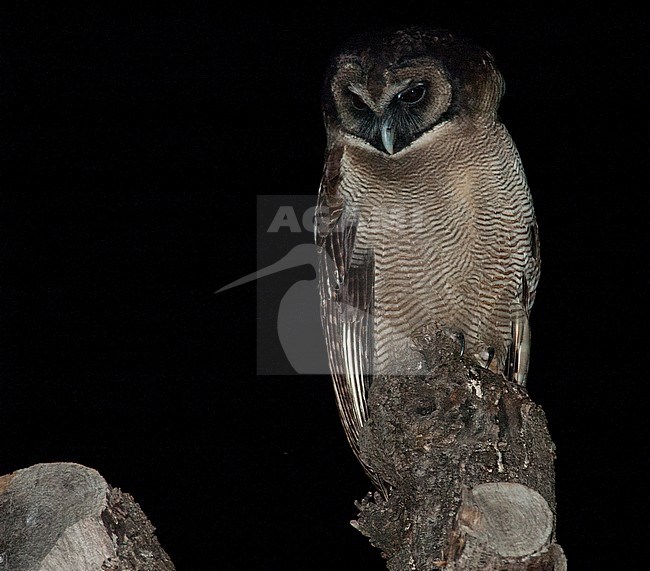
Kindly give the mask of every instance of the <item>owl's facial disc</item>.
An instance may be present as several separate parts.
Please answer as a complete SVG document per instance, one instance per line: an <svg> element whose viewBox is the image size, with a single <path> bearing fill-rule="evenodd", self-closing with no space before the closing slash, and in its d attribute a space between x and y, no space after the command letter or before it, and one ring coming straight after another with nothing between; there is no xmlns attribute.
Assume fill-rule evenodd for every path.
<svg viewBox="0 0 650 571"><path fill-rule="evenodd" d="M373 98L368 89L361 85L353 84L349 86L349 99L352 117L359 123L357 134L377 148L390 155L406 147L422 133L423 118L426 117L426 106L430 103L427 98L428 92L428 85L426 81L407 79L386 86L377 97Z"/></svg>
<svg viewBox="0 0 650 571"><path fill-rule="evenodd" d="M407 147L423 134L448 117L444 114L451 104L451 85L438 65L422 65L419 61L417 65L403 65L397 68L388 68L379 73L375 69L372 74L359 66L353 65L344 67L331 84L340 123L343 130L364 140L381 152L392 155Z"/></svg>

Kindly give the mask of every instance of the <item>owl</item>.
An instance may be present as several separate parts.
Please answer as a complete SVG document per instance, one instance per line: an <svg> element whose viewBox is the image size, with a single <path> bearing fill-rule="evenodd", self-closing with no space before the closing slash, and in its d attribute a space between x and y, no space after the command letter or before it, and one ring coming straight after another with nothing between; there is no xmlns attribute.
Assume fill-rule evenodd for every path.
<svg viewBox="0 0 650 571"><path fill-rule="evenodd" d="M540 273L538 232L530 193L517 149L496 112L505 85L488 51L446 31L414 28L363 35L351 40L333 59L325 81L323 105L328 147L317 206L316 242L320 256L319 276L323 324L338 408L348 441L358 456L358 436L367 416L367 393L374 374L413 375L428 373L418 340L425 332L442 331L457 337L467 357L519 384L526 382L530 345L529 317Z"/></svg>

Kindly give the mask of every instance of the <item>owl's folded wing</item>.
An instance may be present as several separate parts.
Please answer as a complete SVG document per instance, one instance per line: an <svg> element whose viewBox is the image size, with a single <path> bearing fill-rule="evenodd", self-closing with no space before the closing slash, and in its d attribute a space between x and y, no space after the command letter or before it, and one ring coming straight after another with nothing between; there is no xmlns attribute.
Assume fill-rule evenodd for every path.
<svg viewBox="0 0 650 571"><path fill-rule="evenodd" d="M540 274L539 236L536 222L534 218L529 226L528 239L528 247L524 255L525 262L520 289L511 309L512 317L512 339L506 360L504 373L508 379L521 385L526 385L530 356L530 335L529 316L535 299L537 286Z"/></svg>
<svg viewBox="0 0 650 571"><path fill-rule="evenodd" d="M329 155L321 183L317 213L316 241L321 255L320 264L320 281L323 324L329 361L340 415L348 441L358 457L358 440L360 431L367 417L367 393L372 366L372 311L374 268L372 252L355 249L356 221L344 207L341 196L338 190L340 153L333 149Z"/></svg>

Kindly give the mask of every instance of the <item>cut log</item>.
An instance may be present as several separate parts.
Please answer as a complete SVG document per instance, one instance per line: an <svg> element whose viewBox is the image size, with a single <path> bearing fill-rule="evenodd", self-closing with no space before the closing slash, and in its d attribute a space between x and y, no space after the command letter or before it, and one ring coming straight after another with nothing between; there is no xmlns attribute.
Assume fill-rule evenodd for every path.
<svg viewBox="0 0 650 571"><path fill-rule="evenodd" d="M97 471L77 464L67 463L40 464L0 477L0 570L27 571L174 571L174 565L156 540L154 528L132 497L108 485Z"/></svg>

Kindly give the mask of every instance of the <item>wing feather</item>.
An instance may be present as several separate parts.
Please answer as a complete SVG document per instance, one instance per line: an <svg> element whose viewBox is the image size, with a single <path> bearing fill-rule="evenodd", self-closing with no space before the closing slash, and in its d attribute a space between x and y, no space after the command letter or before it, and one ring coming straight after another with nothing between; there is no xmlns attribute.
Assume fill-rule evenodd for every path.
<svg viewBox="0 0 650 571"><path fill-rule="evenodd" d="M386 495L386 486L360 458L358 441L361 429L368 417L367 397L372 371L372 316L374 273L374 260L372 251L359 249L356 243L357 220L345 207L339 188L341 148L334 147L328 154L321 183L316 218L316 240L320 254L320 288L322 308L322 320L325 333L328 356L339 412L347 439L354 452L379 490Z"/></svg>
<svg viewBox="0 0 650 571"><path fill-rule="evenodd" d="M529 242L527 262L522 278L520 294L514 305L512 321L512 340L506 360L505 373L507 378L521 385L525 385L529 366L531 338L530 334L529 317L535 298L540 273L539 238L537 224L533 219L529 229Z"/></svg>

